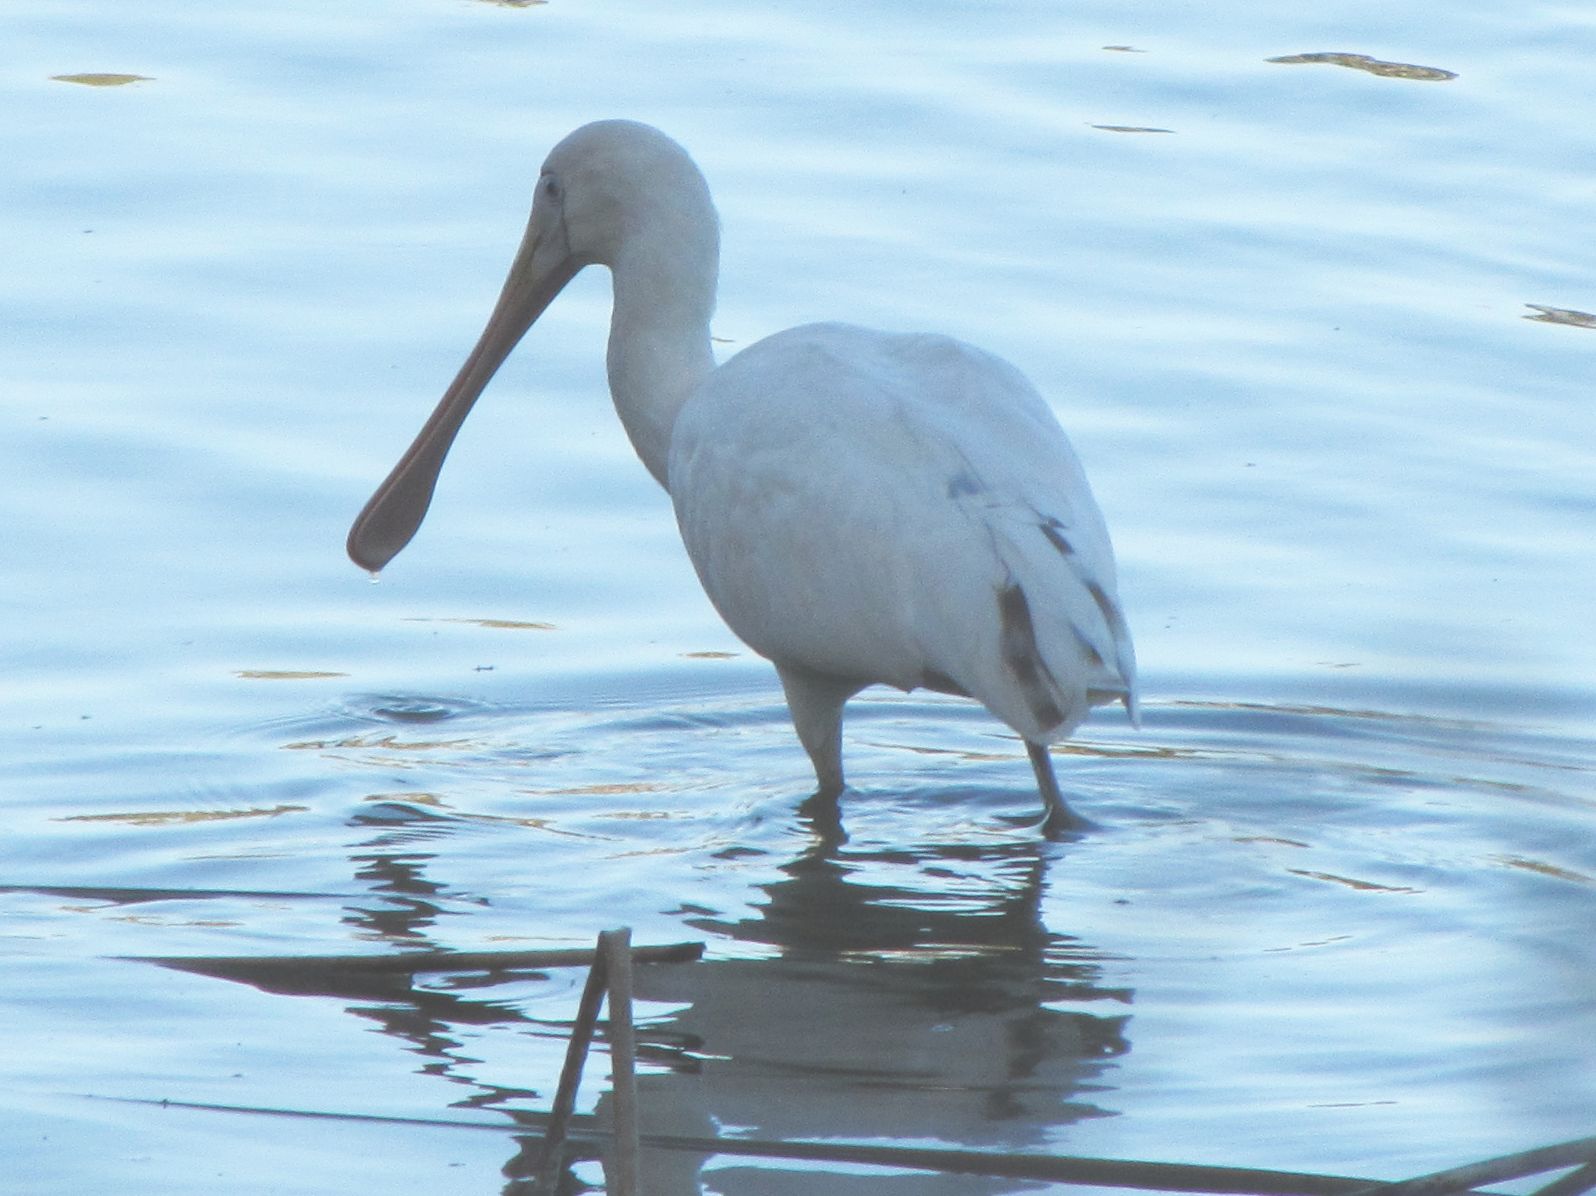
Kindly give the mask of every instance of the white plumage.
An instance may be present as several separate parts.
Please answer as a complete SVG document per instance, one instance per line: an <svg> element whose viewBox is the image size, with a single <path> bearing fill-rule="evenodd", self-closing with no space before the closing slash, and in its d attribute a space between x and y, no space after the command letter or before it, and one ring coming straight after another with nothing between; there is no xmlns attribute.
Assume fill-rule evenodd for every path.
<svg viewBox="0 0 1596 1196"><path fill-rule="evenodd" d="M493 372L563 285L586 264L608 265L615 283L607 368L616 409L643 462L671 494L685 545L709 597L734 632L778 668L799 735L815 766L823 801L843 790L839 721L845 699L871 683L973 696L1024 739L1047 809L1048 834L1080 825L1058 791L1046 746L1072 732L1094 704L1121 700L1135 719L1134 650L1117 601L1112 545L1082 469L1051 409L1016 368L947 336L883 333L841 324L814 324L772 335L715 368L708 339L718 265L718 227L706 185L686 152L658 131L631 121L586 125L559 143L544 165L525 238L482 337L422 432L356 520L349 537L350 556L368 569L381 569L418 529L452 438Z"/></svg>

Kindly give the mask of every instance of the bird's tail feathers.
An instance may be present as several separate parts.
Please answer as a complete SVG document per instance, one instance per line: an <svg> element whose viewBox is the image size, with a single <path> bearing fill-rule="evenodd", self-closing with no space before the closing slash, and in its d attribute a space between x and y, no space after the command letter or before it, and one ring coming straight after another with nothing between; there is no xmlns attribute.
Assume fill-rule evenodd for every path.
<svg viewBox="0 0 1596 1196"><path fill-rule="evenodd" d="M1062 737L1083 720L1090 706L1122 701L1133 725L1139 726L1140 714L1136 690L1134 647L1118 601L1112 557L1105 535L1074 535L1059 519L1032 516L1008 523L999 534L998 554L1008 574L997 598L1003 626L1005 663L1013 672L1020 656L1009 649L1028 637L1010 634L1020 623L1009 615L1020 603L1004 596L1012 588L1024 595L1035 675L1043 681L1062 717L1052 721L1043 718L1045 704L1027 701L1047 739ZM1017 678L1027 670L1022 664L1015 673Z"/></svg>

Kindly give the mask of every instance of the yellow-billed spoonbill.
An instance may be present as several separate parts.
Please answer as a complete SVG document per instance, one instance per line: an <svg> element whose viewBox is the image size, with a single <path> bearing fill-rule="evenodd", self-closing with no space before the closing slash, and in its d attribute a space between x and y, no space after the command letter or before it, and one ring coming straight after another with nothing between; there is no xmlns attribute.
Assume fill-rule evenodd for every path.
<svg viewBox="0 0 1596 1196"><path fill-rule="evenodd" d="M808 325L769 336L715 367L709 334L718 274L718 221L704 177L681 146L648 125L604 120L574 131L551 151L537 182L528 228L482 336L422 430L356 519L347 543L353 561L378 571L411 540L426 513L443 460L474 401L531 324L580 269L597 263L613 272L613 311L606 364L614 405L640 459L671 496L686 549L712 602L735 633L777 668L799 739L814 763L821 803L833 803L844 789L840 729L844 701L871 683L974 697L1024 740L1046 808L1045 831L1053 835L1081 824L1059 793L1047 746L1074 731L1092 705L1121 700L1136 718L1133 644L1119 605L1110 539L1078 460L1048 405L1015 367L944 335L884 333L841 324Z"/></svg>

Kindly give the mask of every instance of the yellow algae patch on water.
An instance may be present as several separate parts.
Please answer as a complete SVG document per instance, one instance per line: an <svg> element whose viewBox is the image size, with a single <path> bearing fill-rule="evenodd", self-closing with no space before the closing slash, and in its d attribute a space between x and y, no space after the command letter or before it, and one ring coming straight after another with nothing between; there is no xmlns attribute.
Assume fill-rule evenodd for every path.
<svg viewBox="0 0 1596 1196"><path fill-rule="evenodd" d="M280 804L272 807L255 807L226 810L136 811L61 816L57 821L81 823L117 823L132 826L159 826L261 818L271 818L308 811L308 807L300 805Z"/></svg>
<svg viewBox="0 0 1596 1196"><path fill-rule="evenodd" d="M651 793L663 791L666 787L660 782L599 782L576 786L541 791L549 795L572 796L619 796ZM661 814L630 813L623 811L612 812L607 816L619 818L634 818L667 817Z"/></svg>
<svg viewBox="0 0 1596 1196"><path fill-rule="evenodd" d="M1302 841L1280 837L1265 835L1246 835L1234 837L1232 841L1241 844L1261 843L1288 846L1298 848L1306 848L1311 845Z"/></svg>
<svg viewBox="0 0 1596 1196"><path fill-rule="evenodd" d="M1539 875L1555 879L1585 884L1596 883L1596 879L1583 873L1546 862L1513 855L1499 855L1490 858L1502 865L1535 873Z"/></svg>
<svg viewBox="0 0 1596 1196"><path fill-rule="evenodd" d="M152 77L133 74L101 72L87 72L52 76L52 81L59 81L95 87L116 87L146 81L153 81Z"/></svg>
<svg viewBox="0 0 1596 1196"><path fill-rule="evenodd" d="M1281 64L1319 63L1337 65L1361 70L1379 76L1425 81L1444 81L1457 78L1457 73L1444 69L1376 59L1368 55L1342 52L1316 52L1268 58L1265 62Z"/></svg>
<svg viewBox="0 0 1596 1196"><path fill-rule="evenodd" d="M1393 886L1327 872L1288 868L1286 872L1307 878L1341 885L1358 891L1399 894L1415 894L1421 890L1406 886Z"/></svg>
<svg viewBox="0 0 1596 1196"><path fill-rule="evenodd" d="M325 671L299 670L235 670L233 675L240 679L263 680L307 680L330 679L347 677L348 673Z"/></svg>
<svg viewBox="0 0 1596 1196"><path fill-rule="evenodd" d="M496 618L466 617L435 617L416 616L404 618L405 622L435 622L475 626L488 629L549 631L558 629L555 624L545 622Z"/></svg>
<svg viewBox="0 0 1596 1196"><path fill-rule="evenodd" d="M426 752L458 749L463 750L479 746L467 738L435 740L403 740L392 734L384 734L377 736L357 735L338 740L324 739L291 742L283 745L285 750L376 749L404 752Z"/></svg>

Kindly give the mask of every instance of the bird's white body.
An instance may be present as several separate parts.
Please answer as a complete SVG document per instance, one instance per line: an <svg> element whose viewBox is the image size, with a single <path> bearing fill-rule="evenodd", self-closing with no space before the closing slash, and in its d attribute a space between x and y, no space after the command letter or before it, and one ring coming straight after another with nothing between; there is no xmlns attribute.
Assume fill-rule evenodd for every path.
<svg viewBox="0 0 1596 1196"><path fill-rule="evenodd" d="M753 345L711 374L680 412L672 439L668 477L683 539L708 595L734 632L762 656L824 675L909 689L958 687L1030 741L1053 742L1075 729L1091 701L1126 697L1131 667L1123 621L1091 596L1114 592L1114 567L1106 529L1069 442L1048 406L1015 369L982 351L945 336L890 334L835 323L790 329ZM1000 592L1017 583L1026 595L1046 676L1026 687L1004 660Z"/></svg>
<svg viewBox="0 0 1596 1196"><path fill-rule="evenodd" d="M616 408L643 462L671 494L686 549L712 602L736 635L778 667L800 737L812 757L823 794L841 791L840 714L845 699L871 683L973 696L1024 739L1052 813L1068 820L1043 746L1069 735L1094 704L1122 700L1135 718L1134 652L1117 600L1113 549L1082 469L1050 407L1017 369L950 337L879 332L841 324L806 325L767 337L715 368L708 346L719 240L703 178L682 149L648 126L612 121L583 127L556 147L544 169L528 233L488 328L427 427L363 512L350 535L351 556L372 568L386 563L418 527L447 448L473 400L527 326L581 265L605 263L614 274L615 302L607 365Z"/></svg>

